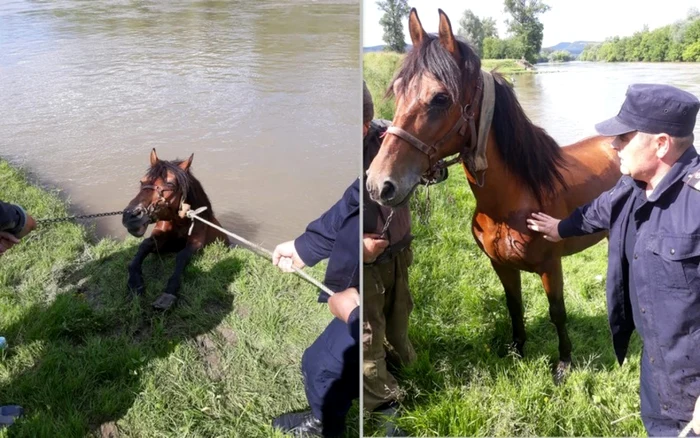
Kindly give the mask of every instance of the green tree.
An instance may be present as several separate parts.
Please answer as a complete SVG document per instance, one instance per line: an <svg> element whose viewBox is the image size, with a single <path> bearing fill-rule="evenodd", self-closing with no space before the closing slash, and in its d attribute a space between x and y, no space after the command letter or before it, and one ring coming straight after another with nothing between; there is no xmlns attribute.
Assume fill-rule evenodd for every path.
<svg viewBox="0 0 700 438"><path fill-rule="evenodd" d="M459 24L460 25L458 34L467 40L475 49L478 55L482 57L483 51L483 47L484 31L482 22L471 10L467 9L464 12Z"/></svg>
<svg viewBox="0 0 700 438"><path fill-rule="evenodd" d="M402 23L402 19L408 17L410 9L406 0L379 0L377 5L384 13L379 23L384 29L383 39L387 45L387 49L400 53L405 53L405 37Z"/></svg>
<svg viewBox="0 0 700 438"><path fill-rule="evenodd" d="M483 39L483 59L501 59L505 58L503 40L496 38L492 37L488 37Z"/></svg>
<svg viewBox="0 0 700 438"><path fill-rule="evenodd" d="M560 51L555 51L549 54L548 58L550 63L551 62L567 62L571 60L572 58L570 52L569 52L565 50L558 50Z"/></svg>
<svg viewBox="0 0 700 438"><path fill-rule="evenodd" d="M697 41L687 46L683 52L682 57L683 61L690 62L700 62L700 41Z"/></svg>
<svg viewBox="0 0 700 438"><path fill-rule="evenodd" d="M495 19L491 17L488 17L481 20L483 30L483 34L484 38L498 38L498 32Z"/></svg>
<svg viewBox="0 0 700 438"><path fill-rule="evenodd" d="M547 11L551 8L542 2L542 0L504 0L505 12L509 13L512 18L507 21L509 30L520 42L524 50L523 55L529 62L534 63L540 51L543 37L543 26L537 16Z"/></svg>

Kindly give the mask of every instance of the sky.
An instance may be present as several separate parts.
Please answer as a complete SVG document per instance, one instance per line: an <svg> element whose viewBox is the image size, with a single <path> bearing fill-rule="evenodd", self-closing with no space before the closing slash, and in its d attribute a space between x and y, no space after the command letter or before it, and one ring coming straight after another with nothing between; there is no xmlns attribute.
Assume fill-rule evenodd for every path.
<svg viewBox="0 0 700 438"><path fill-rule="evenodd" d="M692 7L700 8L700 0L667 0L658 3L645 0L543 0L551 7L549 11L541 15L540 19L544 26L543 47L549 47L562 42L585 41L603 41L606 37L619 36L629 36L641 30L646 23L650 30L667 25L684 18ZM416 8L423 27L429 33L436 33L438 26L438 8L442 9L450 19L454 32L458 32L460 19L464 10L469 9L480 18L491 17L496 19L500 37L505 37L506 31L504 8L502 0L471 1L457 0L408 0L409 6ZM363 28L363 47L385 44L382 39L383 29L378 23L383 13L377 8L375 0L362 0ZM403 26L407 44L411 42L405 18Z"/></svg>

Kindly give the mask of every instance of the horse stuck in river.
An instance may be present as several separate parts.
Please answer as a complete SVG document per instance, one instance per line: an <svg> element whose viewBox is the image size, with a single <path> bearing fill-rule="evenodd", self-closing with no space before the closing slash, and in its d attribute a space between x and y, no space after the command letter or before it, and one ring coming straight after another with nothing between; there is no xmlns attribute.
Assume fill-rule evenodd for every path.
<svg viewBox="0 0 700 438"><path fill-rule="evenodd" d="M454 38L449 18L439 9L439 31L437 35L426 34L414 8L409 15L409 29L413 45L393 79L386 95L395 95L395 115L379 152L367 171L366 186L372 199L384 205L397 206L406 203L424 175L428 177L449 163L439 160L460 153L452 162L461 162L476 201L472 222L472 232L480 248L488 257L504 288L513 331L513 347L522 357L526 336L524 324L520 271L535 272L540 276L548 298L550 319L556 328L559 342L559 359L554 369L554 380L559 382L565 377L571 362L571 343L567 334L561 258L588 248L605 237L605 233L567 239L557 243L550 242L527 228L526 220L534 212L543 212L563 219L576 208L591 201L604 191L612 188L620 176L619 161L608 137L592 137L562 148L541 128L532 123L522 109L511 86L499 73L481 71L481 61L469 45Z"/></svg>
<svg viewBox="0 0 700 438"><path fill-rule="evenodd" d="M137 195L127 206L123 215L122 223L129 233L137 237L142 237L150 224L156 223L151 235L141 243L135 256L128 266L128 289L139 295L143 294L145 287L141 266L144 260L151 253L177 252L175 269L167 284L165 290L152 305L156 310L168 310L177 300L183 271L196 252L217 240L229 243L227 236L221 232L200 222L194 223L184 215L188 208L195 210L201 207L208 207L199 216L218 225L208 197L202 187L201 183L195 178L190 169L193 158L193 153L187 160L163 161L158 159L154 148L150 155L150 168L140 182L141 186Z"/></svg>

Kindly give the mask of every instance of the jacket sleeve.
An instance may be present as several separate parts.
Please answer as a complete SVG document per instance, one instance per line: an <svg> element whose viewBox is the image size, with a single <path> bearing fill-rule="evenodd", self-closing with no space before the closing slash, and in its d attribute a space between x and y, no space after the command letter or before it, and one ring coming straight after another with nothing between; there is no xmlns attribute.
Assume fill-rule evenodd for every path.
<svg viewBox="0 0 700 438"><path fill-rule="evenodd" d="M590 234L610 229L611 225L612 209L612 196L619 187L619 183L615 188L604 192L597 198L587 205L577 208L570 216L560 222L558 226L558 230L560 237L565 238Z"/></svg>
<svg viewBox="0 0 700 438"><path fill-rule="evenodd" d="M349 317L347 322L350 335L355 341L355 342L359 344L360 330L360 320L359 315L360 311L360 307L358 305L351 313Z"/></svg>
<svg viewBox="0 0 700 438"><path fill-rule="evenodd" d="M19 234L26 224L26 213L20 206L0 201L0 231L8 232L14 235Z"/></svg>
<svg viewBox="0 0 700 438"><path fill-rule="evenodd" d="M352 213L353 209L357 209L359 204L359 196L355 196L352 190L359 191L359 180L356 180L346 191L341 199L327 211L308 225L305 232L295 240L294 244L297 252L306 265L313 266L322 260L329 257L335 243L339 229L348 216ZM357 205L353 205L353 198Z"/></svg>

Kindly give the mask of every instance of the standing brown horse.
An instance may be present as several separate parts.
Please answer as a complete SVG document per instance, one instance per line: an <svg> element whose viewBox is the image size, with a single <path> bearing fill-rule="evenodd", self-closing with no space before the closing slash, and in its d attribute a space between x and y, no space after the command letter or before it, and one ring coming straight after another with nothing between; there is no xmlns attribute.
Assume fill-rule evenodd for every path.
<svg viewBox="0 0 700 438"><path fill-rule="evenodd" d="M393 94L396 99L394 130L390 130L367 173L366 185L372 199L385 205L396 206L406 202L424 174L431 174L438 160L459 152L468 181L477 200L471 229L480 248L486 254L503 285L512 322L514 348L522 355L526 337L523 319L520 271L535 272L540 275L549 303L550 319L556 328L559 340L559 357L555 377L559 382L568 368L571 358L571 343L567 335L561 257L580 251L603 239L604 233L552 243L527 228L526 219L534 212L543 211L555 217L564 217L612 186L620 177L618 159L611 147L609 138L595 136L561 149L543 129L532 124L521 108L511 87L499 74L493 72L495 97L492 125L487 132L485 156L488 167L485 173L471 172L465 162L475 155L476 136L474 125L479 126L483 82L480 60L469 46L454 37L448 17L440 10L439 36L427 35L414 8L409 16L409 28L413 46L396 75L387 94Z"/></svg>
<svg viewBox="0 0 700 438"><path fill-rule="evenodd" d="M191 220L184 217L184 206L189 206L193 210L202 207L208 208L199 214L203 218L219 225L212 210L211 204L199 181L194 177L190 170L193 154L187 160L181 161L160 161L154 148L150 156L150 168L142 179L140 191L128 205L123 216L122 223L133 236L142 237L145 233L149 224L156 224L150 236L139 247L136 255L128 267L129 271L128 286L130 290L140 295L144 292L145 288L141 267L144 260L150 253L177 252L175 270L170 278L164 291L153 304L154 309L168 310L177 300L183 271L195 253L207 245L217 240L229 243L226 235L200 222L195 222L190 234Z"/></svg>

